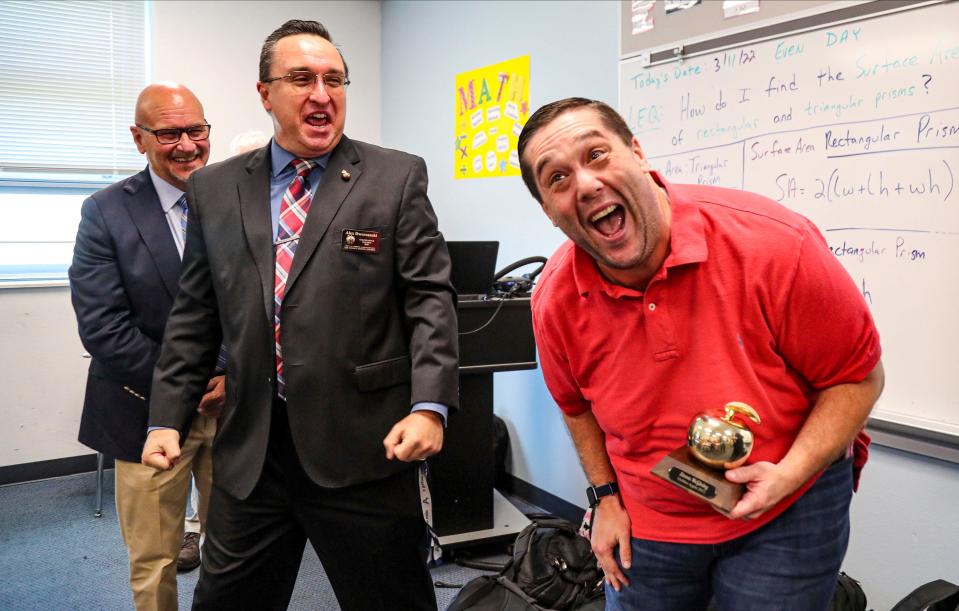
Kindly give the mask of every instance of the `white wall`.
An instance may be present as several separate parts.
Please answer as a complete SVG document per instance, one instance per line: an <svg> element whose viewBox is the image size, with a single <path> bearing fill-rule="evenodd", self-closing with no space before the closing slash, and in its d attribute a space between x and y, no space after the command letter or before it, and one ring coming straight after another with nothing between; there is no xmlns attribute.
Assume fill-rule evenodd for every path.
<svg viewBox="0 0 959 611"><path fill-rule="evenodd" d="M381 131L380 94L380 1L331 2L315 1L227 2L161 1L151 3L153 34L153 80L174 80L184 83L198 95L211 125L211 162L229 157L229 144L236 134L255 128L272 135L272 121L262 108L255 87L258 76L259 53L265 37L289 18L318 20L327 27L349 65L352 84L348 88L347 136L379 144ZM188 31L197 28L203 35L191 35Z"/></svg>
<svg viewBox="0 0 959 611"><path fill-rule="evenodd" d="M956 557L959 546L959 465L872 444L870 459L863 473L859 491L854 495L851 512L851 541L844 565L845 571L861 581L868 598L869 607L878 610L890 609L911 591L923 583L940 578L959 585L959 562Z"/></svg>
<svg viewBox="0 0 959 611"><path fill-rule="evenodd" d="M455 74L530 53L531 108L572 94L596 98L617 106L618 2L387 2L383 9L383 120L385 145L417 153L426 159L431 175L430 195L445 234L452 239L497 239L501 241L500 266L525 256L551 253L561 239L526 191L519 178L453 180L454 82ZM919 584L939 577L959 583L959 562L954 561L959 544L959 465L874 446L872 459L865 472L861 492L855 496L852 509L853 533L845 570L863 583L872 609L888 609ZM513 461L510 470L517 477L577 505L584 506L585 479L562 423L537 371L495 375L495 410L511 427Z"/></svg>
<svg viewBox="0 0 959 611"><path fill-rule="evenodd" d="M83 350L78 337L68 288L43 288L39 289L0 289L0 380L0 466L19 464L89 454L90 450L76 442L88 361L82 358Z"/></svg>
<svg viewBox="0 0 959 611"><path fill-rule="evenodd" d="M439 217L440 227L448 239L491 239L500 240L499 268L519 259L535 255L549 256L563 241L563 235L551 225L518 177L459 180L453 179L455 74L525 55L530 55L530 106L532 110L549 101L573 95L589 96L616 105L617 2L386 2L383 7L383 90L384 144L424 156L430 173L430 197ZM494 409L508 424L512 441L512 474L566 500L582 505L586 481L560 417L537 371L496 374Z"/></svg>
<svg viewBox="0 0 959 611"><path fill-rule="evenodd" d="M265 36L289 18L316 19L327 26L350 66L352 84L348 90L347 135L376 143L381 139L380 86L380 3L371 1L345 2L151 2L153 80L174 80L184 83L197 94L213 127L211 135L211 161L221 160L229 155L229 143L237 133L257 128L270 135L273 125L259 103L255 88L260 47ZM0 467L89 454L91 450L76 442L88 362L83 358L67 287L60 288L0 290L0 429Z"/></svg>

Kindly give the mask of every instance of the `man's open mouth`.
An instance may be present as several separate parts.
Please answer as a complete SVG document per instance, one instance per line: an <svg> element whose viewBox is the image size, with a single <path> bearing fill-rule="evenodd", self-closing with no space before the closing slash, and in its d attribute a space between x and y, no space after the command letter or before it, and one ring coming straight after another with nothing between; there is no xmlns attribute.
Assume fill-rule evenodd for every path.
<svg viewBox="0 0 959 611"><path fill-rule="evenodd" d="M591 215L589 220L595 229L606 237L610 237L622 229L625 223L625 212L622 206L617 204L612 204Z"/></svg>
<svg viewBox="0 0 959 611"><path fill-rule="evenodd" d="M328 114L323 112L313 113L307 116L306 121L309 125L316 127L322 127L330 123L330 118Z"/></svg>

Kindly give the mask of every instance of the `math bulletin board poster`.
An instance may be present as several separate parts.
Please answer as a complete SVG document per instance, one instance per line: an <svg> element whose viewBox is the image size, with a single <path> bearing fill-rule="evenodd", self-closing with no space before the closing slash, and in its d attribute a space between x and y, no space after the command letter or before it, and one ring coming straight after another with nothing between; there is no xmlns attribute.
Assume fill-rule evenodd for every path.
<svg viewBox="0 0 959 611"><path fill-rule="evenodd" d="M454 174L456 179L482 178L520 175L517 147L517 139L529 115L529 56L527 55L456 75L455 110Z"/></svg>

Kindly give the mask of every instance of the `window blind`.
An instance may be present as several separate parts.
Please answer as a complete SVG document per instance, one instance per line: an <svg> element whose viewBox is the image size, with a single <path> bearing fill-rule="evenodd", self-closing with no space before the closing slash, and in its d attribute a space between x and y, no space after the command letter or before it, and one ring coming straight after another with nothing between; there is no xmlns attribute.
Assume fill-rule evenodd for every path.
<svg viewBox="0 0 959 611"><path fill-rule="evenodd" d="M0 173L0 288L24 286L65 285L82 200L95 190L142 169L146 163L134 145L128 128L132 124L136 98L148 78L149 31L147 19L149 3L140 1L40 1L0 0Z"/></svg>
<svg viewBox="0 0 959 611"><path fill-rule="evenodd" d="M0 54L4 64L0 76L0 180L27 175L41 178L48 174L112 175L127 174L142 168L143 162L132 141L129 131L137 95L146 82L147 58L146 2L82 1L35 1L5 0L0 3Z"/></svg>

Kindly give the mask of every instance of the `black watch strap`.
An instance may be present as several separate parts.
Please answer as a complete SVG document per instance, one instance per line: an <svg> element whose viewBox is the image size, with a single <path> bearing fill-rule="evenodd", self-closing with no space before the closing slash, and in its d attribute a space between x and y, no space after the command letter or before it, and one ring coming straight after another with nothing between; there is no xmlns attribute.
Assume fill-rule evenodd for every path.
<svg viewBox="0 0 959 611"><path fill-rule="evenodd" d="M609 482L603 485L587 487L586 493L589 505L590 508L594 508L598 503L601 498L620 492L616 482Z"/></svg>

